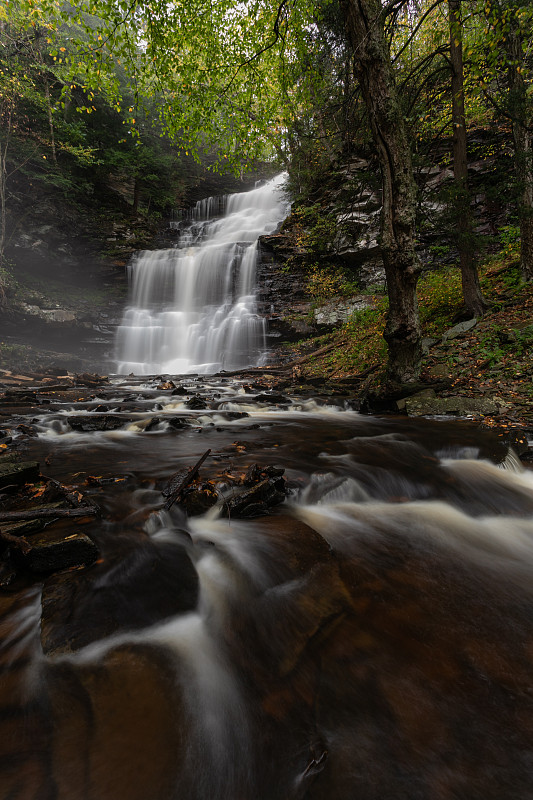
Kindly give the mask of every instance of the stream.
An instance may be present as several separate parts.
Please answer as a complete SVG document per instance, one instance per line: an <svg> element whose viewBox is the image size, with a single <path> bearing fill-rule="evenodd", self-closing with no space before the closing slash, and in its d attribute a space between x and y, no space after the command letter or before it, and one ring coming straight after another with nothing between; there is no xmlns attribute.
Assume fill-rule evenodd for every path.
<svg viewBox="0 0 533 800"><path fill-rule="evenodd" d="M532 800L533 785L533 479L500 433L467 420L360 415L350 391L334 396L279 383L264 366L232 375L221 370L229 345L223 326L215 325L209 350L153 351L145 369L129 370L137 361L138 325L160 329L162 313L181 326L184 317L152 300L134 301L119 338L121 372L92 390L73 389L3 399L3 426L13 438L9 447L40 464L41 473L96 505L101 515L51 521L48 527L73 535L82 531L98 546L98 558L93 565L31 575L22 572L0 591L0 800L503 800ZM252 283L239 283L243 262L239 257L222 299L198 305L194 324L206 331L205 306L224 306L227 319L237 305L255 320ZM172 485L203 456L195 491L173 502ZM235 360L261 365L265 356L253 335ZM152 370L153 365L172 363L183 370ZM158 258L176 264L185 255L172 253Z"/></svg>

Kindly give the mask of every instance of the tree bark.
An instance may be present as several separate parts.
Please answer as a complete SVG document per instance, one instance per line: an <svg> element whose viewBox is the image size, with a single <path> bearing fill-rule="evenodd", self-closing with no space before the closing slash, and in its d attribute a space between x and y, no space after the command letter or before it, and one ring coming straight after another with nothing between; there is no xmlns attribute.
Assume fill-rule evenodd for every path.
<svg viewBox="0 0 533 800"><path fill-rule="evenodd" d="M520 193L518 206L520 222L521 244L521 269L523 280L533 281L533 118L532 103L528 100L526 84L522 72L524 58L521 39L516 22L512 20L505 40L509 58L508 77L510 107L515 154L515 171Z"/></svg>
<svg viewBox="0 0 533 800"><path fill-rule="evenodd" d="M379 0L343 0L346 12L348 32L354 55L359 83L368 114L382 174L383 200L381 219L381 247L387 282L389 301L389 310L384 336L388 346L387 376L391 380L402 383L416 381L419 375L421 360L421 337L416 292L416 287L421 267L415 248L416 187L413 175L410 151L404 117L399 100L383 25L383 9Z"/></svg>
<svg viewBox="0 0 533 800"><path fill-rule="evenodd" d="M12 130L13 114L13 103L9 97L0 108L0 121L2 125L2 130L0 133L0 307L4 306L6 302L5 285L3 273L4 260L7 236L7 158Z"/></svg>
<svg viewBox="0 0 533 800"><path fill-rule="evenodd" d="M462 280L463 300L467 311L474 317L482 316L486 307L482 294L475 257L473 222L471 210L471 198L468 183L467 148L466 122L464 96L464 80L462 46L461 0L449 0L450 56L452 70L451 77L453 141L453 168L454 172L456 213L458 236L458 246Z"/></svg>
<svg viewBox="0 0 533 800"><path fill-rule="evenodd" d="M140 187L140 182L138 176L135 176L134 183L133 195L132 208L132 214L136 216L138 213L140 197L141 190Z"/></svg>

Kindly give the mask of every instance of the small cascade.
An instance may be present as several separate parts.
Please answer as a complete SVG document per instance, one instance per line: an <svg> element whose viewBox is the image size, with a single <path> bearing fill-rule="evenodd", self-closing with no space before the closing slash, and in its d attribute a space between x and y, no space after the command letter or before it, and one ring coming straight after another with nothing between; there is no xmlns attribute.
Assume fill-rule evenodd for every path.
<svg viewBox="0 0 533 800"><path fill-rule="evenodd" d="M257 315L255 284L258 237L272 233L287 214L289 205L280 191L286 176L280 175L263 185L248 192L199 201L192 210L189 221L174 223L181 233L177 248L140 252L129 265L130 303L117 330L116 345L117 373L154 374L214 373L222 369L234 369L258 364L265 350L265 320Z"/></svg>

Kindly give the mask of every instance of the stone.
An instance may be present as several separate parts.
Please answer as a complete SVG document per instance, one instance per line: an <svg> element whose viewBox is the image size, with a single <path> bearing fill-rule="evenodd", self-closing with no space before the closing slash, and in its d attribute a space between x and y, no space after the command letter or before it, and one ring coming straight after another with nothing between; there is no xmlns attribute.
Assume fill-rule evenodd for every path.
<svg viewBox="0 0 533 800"><path fill-rule="evenodd" d="M221 507L221 514L230 518L250 518L267 514L270 508L285 501L284 478L267 478L250 488L235 494L224 501Z"/></svg>
<svg viewBox="0 0 533 800"><path fill-rule="evenodd" d="M176 430L180 430L186 428L190 426L190 422L187 418L181 417L173 417L165 420L169 428Z"/></svg>
<svg viewBox="0 0 533 800"><path fill-rule="evenodd" d="M122 417L110 415L96 416L89 415L85 416L79 416L67 417L68 423L73 430L81 432L108 431L115 430L122 427L126 424L127 420Z"/></svg>
<svg viewBox="0 0 533 800"><path fill-rule="evenodd" d="M428 372L431 379L435 379L437 380L450 377L450 368L447 364L443 363L437 363L429 368Z"/></svg>
<svg viewBox="0 0 533 800"><path fill-rule="evenodd" d="M55 532L52 528L43 532L32 536L31 541L31 548L27 554L21 556L24 563L31 571L38 573L56 571L76 566L86 566L95 562L98 557L98 550L94 542L84 534L76 532L69 534Z"/></svg>
<svg viewBox="0 0 533 800"><path fill-rule="evenodd" d="M189 516L197 516L205 513L218 502L219 497L212 485L207 483L200 483L185 490L181 499L178 504L185 512Z"/></svg>
<svg viewBox="0 0 533 800"><path fill-rule="evenodd" d="M329 302L322 305L314 311L314 320L317 325L329 326L331 327L345 323L353 313L375 305L373 297L366 295L358 295L350 298L343 299L337 298Z"/></svg>
<svg viewBox="0 0 533 800"><path fill-rule="evenodd" d="M290 402L288 398L283 395L279 394L259 394L254 398L255 402L260 403L266 403L274 405L281 404L286 404Z"/></svg>
<svg viewBox="0 0 533 800"><path fill-rule="evenodd" d="M457 338L473 328L477 325L477 318L472 318L472 319L461 322L446 331L443 335L442 339L445 341Z"/></svg>
<svg viewBox="0 0 533 800"><path fill-rule="evenodd" d="M456 396L457 397L434 398L418 398L414 396L406 399L405 406L407 412L409 416L446 416L450 415L463 417L474 416L490 416L498 413L498 405L494 401L484 398L475 398Z"/></svg>
<svg viewBox="0 0 533 800"><path fill-rule="evenodd" d="M423 354L427 355L432 347L437 344L439 340L433 338L427 337L423 337L421 341L421 345Z"/></svg>
<svg viewBox="0 0 533 800"><path fill-rule="evenodd" d="M198 395L195 395L188 400L185 404L186 407L193 410L202 410L208 407L206 400Z"/></svg>
<svg viewBox="0 0 533 800"><path fill-rule="evenodd" d="M415 400L413 401L435 398L436 396L435 390L431 388L428 388L407 397L399 399L396 403L398 410L402 411L406 410L407 402Z"/></svg>
<svg viewBox="0 0 533 800"><path fill-rule="evenodd" d="M14 484L19 485L33 482L39 479L40 474L39 467L39 463L34 461L17 461L15 456L8 455L0 457L0 488Z"/></svg>
<svg viewBox="0 0 533 800"><path fill-rule="evenodd" d="M227 411L222 412L225 419L230 420L234 420L246 418L250 417L250 414L247 412Z"/></svg>

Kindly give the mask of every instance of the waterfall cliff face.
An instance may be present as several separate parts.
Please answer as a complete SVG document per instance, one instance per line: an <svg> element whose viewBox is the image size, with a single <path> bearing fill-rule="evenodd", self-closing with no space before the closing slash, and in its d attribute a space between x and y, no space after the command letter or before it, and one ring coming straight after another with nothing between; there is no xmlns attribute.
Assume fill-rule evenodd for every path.
<svg viewBox="0 0 533 800"><path fill-rule="evenodd" d="M273 232L288 212L289 205L281 193L285 175L280 175L260 187L248 192L200 201L192 211L190 221L180 225L181 234L178 246L171 249L140 252L130 265L130 301L117 332L116 345L117 371L122 374L187 373L213 373L221 369L234 369L259 363L265 350L265 321L257 315L255 291L255 273L258 236Z"/></svg>

